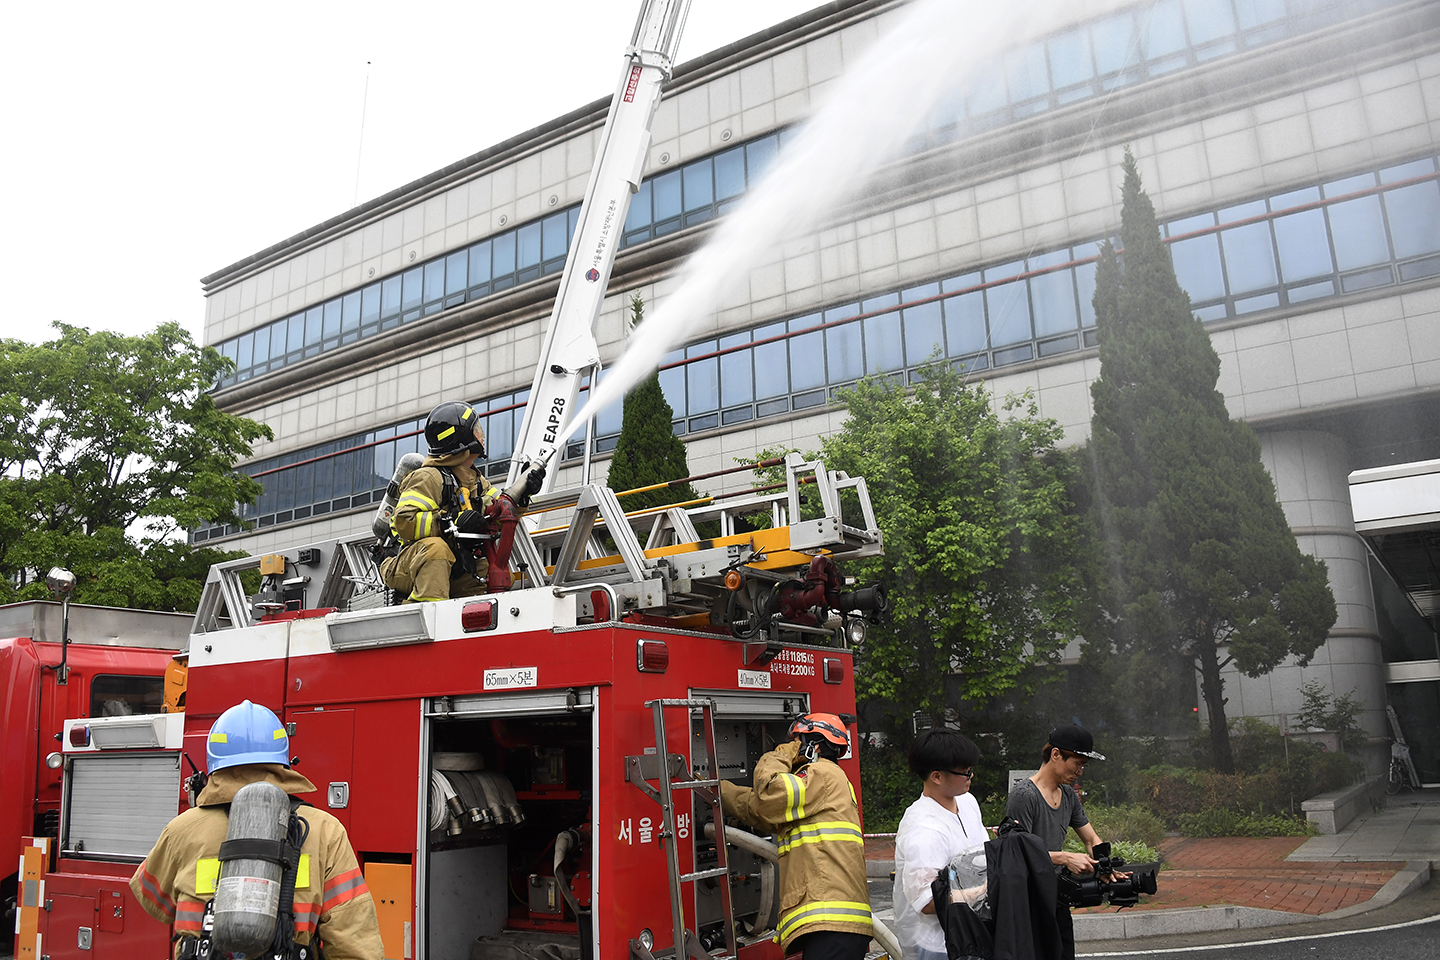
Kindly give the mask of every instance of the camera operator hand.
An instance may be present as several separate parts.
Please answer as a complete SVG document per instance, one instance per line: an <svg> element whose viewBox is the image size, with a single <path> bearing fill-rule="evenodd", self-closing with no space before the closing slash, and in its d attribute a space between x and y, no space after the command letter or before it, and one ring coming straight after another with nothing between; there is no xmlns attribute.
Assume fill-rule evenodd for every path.
<svg viewBox="0 0 1440 960"><path fill-rule="evenodd" d="M1072 873L1079 874L1093 873L1098 862L1085 854L1064 851L1055 851L1050 854L1052 863L1062 866Z"/></svg>

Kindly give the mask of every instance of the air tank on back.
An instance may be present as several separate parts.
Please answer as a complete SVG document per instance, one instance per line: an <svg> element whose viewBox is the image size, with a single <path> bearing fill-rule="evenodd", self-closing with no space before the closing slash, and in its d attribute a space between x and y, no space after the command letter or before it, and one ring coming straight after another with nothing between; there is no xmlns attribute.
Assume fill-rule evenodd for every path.
<svg viewBox="0 0 1440 960"><path fill-rule="evenodd" d="M214 924L212 939L215 956L232 956L240 960L267 954L273 943L282 883L282 868L280 864L264 860L236 859L222 862L214 898ZM283 840L288 832L291 808L289 797L279 787L267 782L247 784L237 792L231 804L226 839Z"/></svg>
<svg viewBox="0 0 1440 960"><path fill-rule="evenodd" d="M391 535L391 522L397 508L401 484L408 475L423 464L425 457L418 453L408 453L401 457L387 486L385 497L378 509L372 522L372 531L376 537L383 540Z"/></svg>

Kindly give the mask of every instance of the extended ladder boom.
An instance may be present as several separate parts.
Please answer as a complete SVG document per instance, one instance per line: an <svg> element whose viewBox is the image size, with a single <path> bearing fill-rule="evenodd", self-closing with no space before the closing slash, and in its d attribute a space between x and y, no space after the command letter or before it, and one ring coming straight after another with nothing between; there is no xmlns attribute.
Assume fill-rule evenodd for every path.
<svg viewBox="0 0 1440 960"><path fill-rule="evenodd" d="M582 379L600 362L594 330L619 245L632 196L638 189L663 83L669 79L690 0L645 0L624 60L624 67L612 101L572 241L529 397L527 409L516 440L510 474L513 483L526 459L551 459L560 438L573 417ZM544 490L552 487L557 471L548 473Z"/></svg>

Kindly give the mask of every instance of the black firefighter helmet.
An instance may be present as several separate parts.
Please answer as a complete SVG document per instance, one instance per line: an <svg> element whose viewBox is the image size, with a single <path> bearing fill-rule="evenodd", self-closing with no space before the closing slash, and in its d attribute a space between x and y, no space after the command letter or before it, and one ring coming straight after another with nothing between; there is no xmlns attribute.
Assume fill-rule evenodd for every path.
<svg viewBox="0 0 1440 960"><path fill-rule="evenodd" d="M484 434L479 425L479 416L469 404L458 402L447 402L439 405L431 411L426 423L425 436L431 456L445 456L464 449L485 458Z"/></svg>

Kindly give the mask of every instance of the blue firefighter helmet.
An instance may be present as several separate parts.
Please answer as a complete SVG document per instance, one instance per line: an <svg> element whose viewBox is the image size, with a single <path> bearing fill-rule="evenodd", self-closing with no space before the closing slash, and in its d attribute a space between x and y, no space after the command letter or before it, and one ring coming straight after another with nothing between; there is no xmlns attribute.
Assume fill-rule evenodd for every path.
<svg viewBox="0 0 1440 960"><path fill-rule="evenodd" d="M207 768L210 773L231 766L256 763L276 763L288 766L290 762L286 730L277 715L266 707L245 700L222 713L211 728L207 743Z"/></svg>

